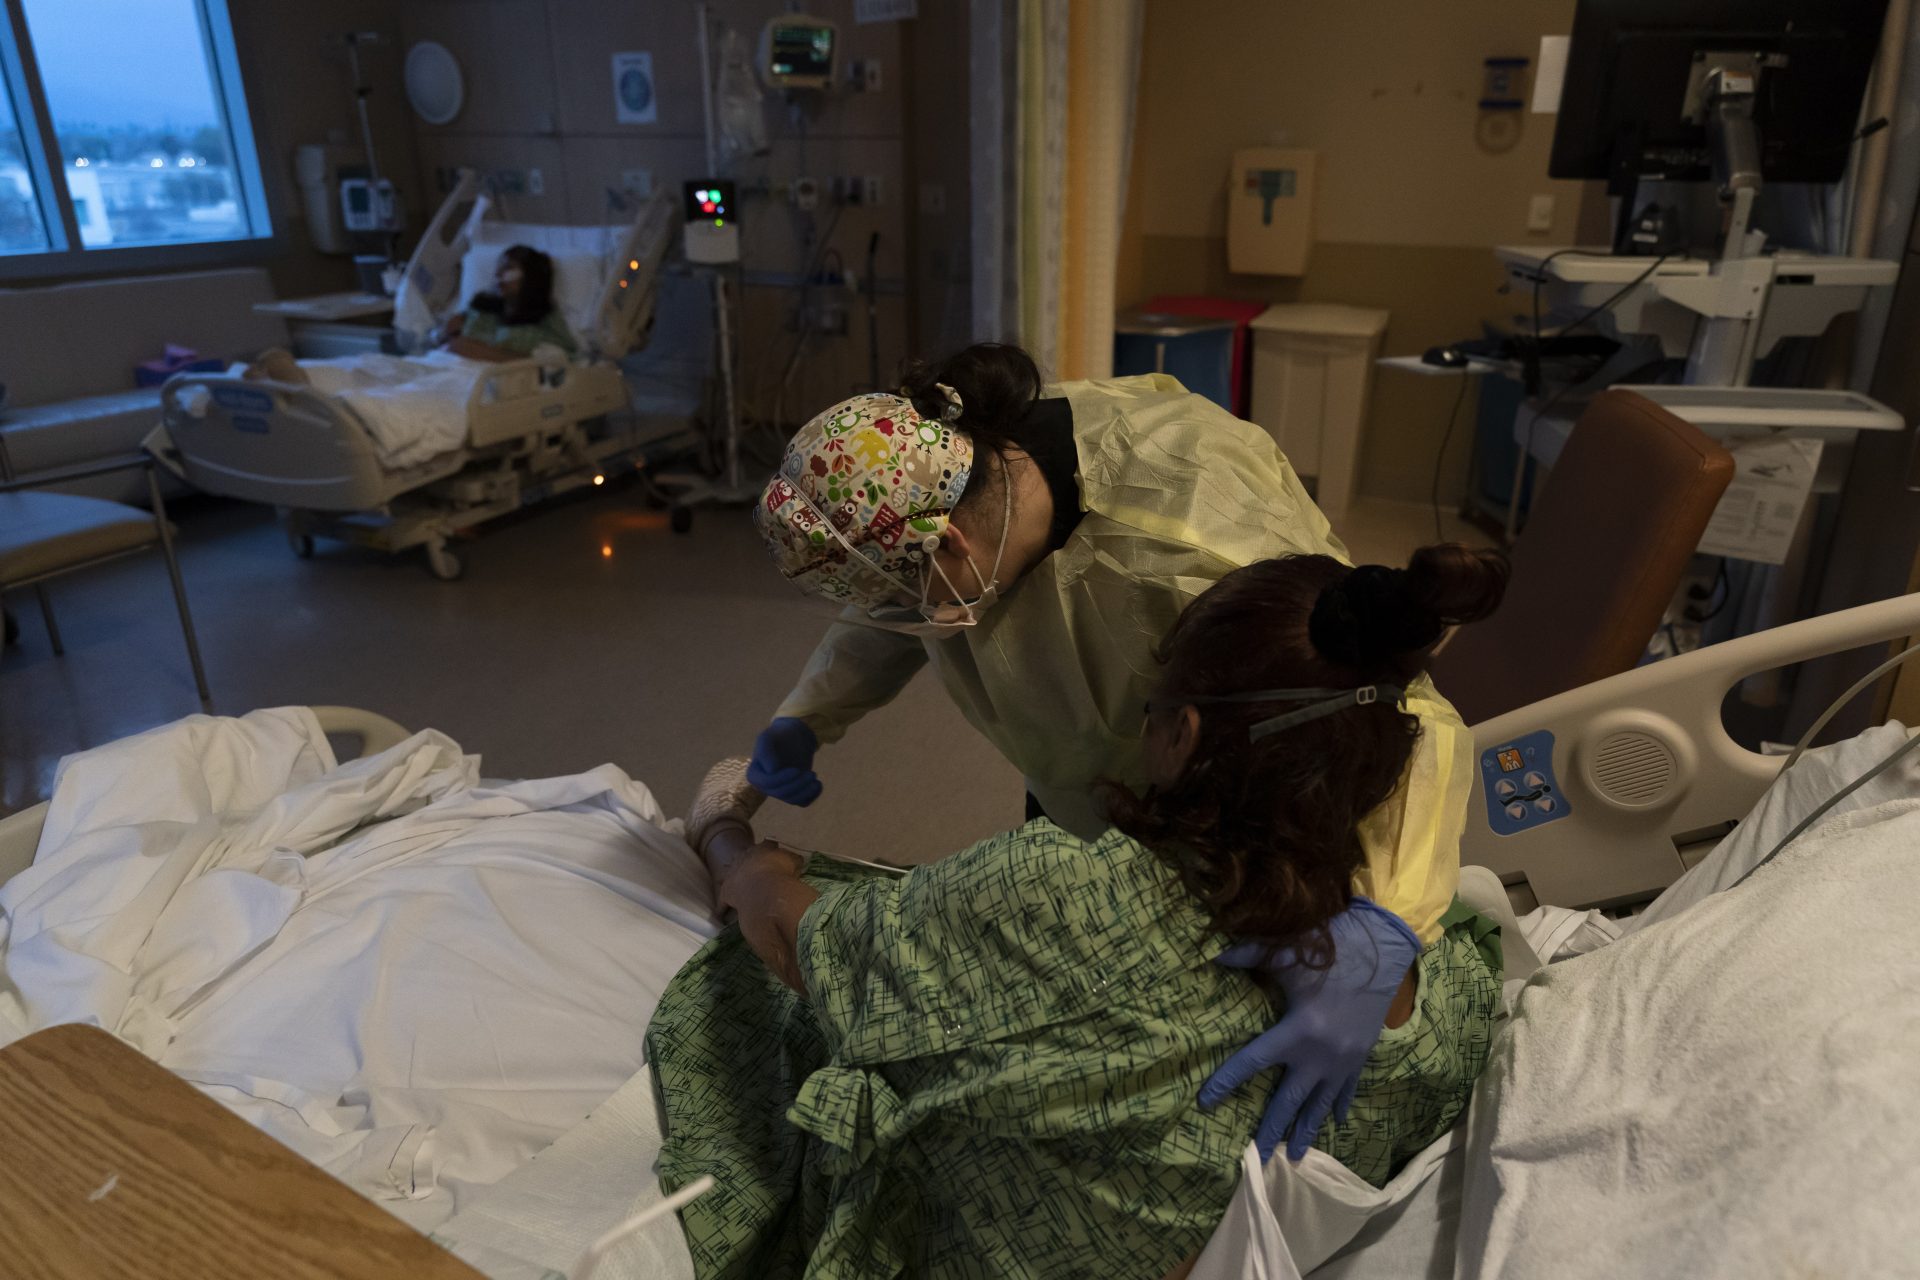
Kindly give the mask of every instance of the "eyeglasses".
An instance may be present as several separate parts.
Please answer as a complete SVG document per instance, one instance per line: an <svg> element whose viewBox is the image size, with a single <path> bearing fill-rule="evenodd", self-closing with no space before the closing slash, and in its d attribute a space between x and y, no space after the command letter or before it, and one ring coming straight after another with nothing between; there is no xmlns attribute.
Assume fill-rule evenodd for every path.
<svg viewBox="0 0 1920 1280"><path fill-rule="evenodd" d="M1347 689L1311 688L1268 690L1226 695L1157 698L1145 703L1146 713L1184 706L1250 704L1264 702L1308 702L1312 704L1254 724L1249 730L1249 741L1255 741L1353 706L1371 705L1384 697L1396 707L1406 693L1402 687L1384 684L1376 684Z"/></svg>

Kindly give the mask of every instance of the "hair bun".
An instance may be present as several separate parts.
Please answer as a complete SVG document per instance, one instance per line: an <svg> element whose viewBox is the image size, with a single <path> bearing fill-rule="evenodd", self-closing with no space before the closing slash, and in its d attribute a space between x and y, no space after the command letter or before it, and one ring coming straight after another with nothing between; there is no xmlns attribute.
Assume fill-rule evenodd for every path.
<svg viewBox="0 0 1920 1280"><path fill-rule="evenodd" d="M1376 669L1401 654L1424 649L1436 642L1443 629L1443 621L1418 599L1411 588L1407 571L1379 565L1361 565L1322 590L1309 618L1309 637L1315 649L1331 662L1360 670Z"/></svg>

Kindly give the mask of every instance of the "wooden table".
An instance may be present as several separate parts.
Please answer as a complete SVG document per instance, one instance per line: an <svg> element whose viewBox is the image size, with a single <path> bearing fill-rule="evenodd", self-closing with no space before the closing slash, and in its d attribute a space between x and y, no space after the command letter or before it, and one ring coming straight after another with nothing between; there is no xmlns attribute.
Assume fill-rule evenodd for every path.
<svg viewBox="0 0 1920 1280"><path fill-rule="evenodd" d="M0 1051L0 1272L19 1280L72 1280L140 1275L168 1280L343 1280L402 1276L436 1280L479 1280L479 1273L104 1031L70 1024L38 1032Z"/></svg>

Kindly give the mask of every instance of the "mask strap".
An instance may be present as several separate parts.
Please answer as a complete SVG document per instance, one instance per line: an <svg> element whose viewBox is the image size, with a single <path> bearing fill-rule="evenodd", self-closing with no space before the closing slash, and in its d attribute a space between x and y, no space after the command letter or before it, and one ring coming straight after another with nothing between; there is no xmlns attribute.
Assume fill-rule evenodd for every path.
<svg viewBox="0 0 1920 1280"><path fill-rule="evenodd" d="M998 577L1010 531L1011 507L1011 490L1003 473L1003 530L990 578L982 579L970 555L965 559L981 589L973 601L965 601L960 590L929 550L928 562L958 599L954 602L966 611L969 626L977 624L978 616L974 607L998 586ZM931 584L930 577L922 593L922 610L929 608L926 596Z"/></svg>
<svg viewBox="0 0 1920 1280"><path fill-rule="evenodd" d="M1348 707L1372 705L1384 695L1396 706L1404 694L1404 688L1385 684L1363 686L1356 689L1339 691L1337 695L1314 703L1308 706L1255 724L1249 729L1249 741L1257 741L1297 726L1335 713Z"/></svg>

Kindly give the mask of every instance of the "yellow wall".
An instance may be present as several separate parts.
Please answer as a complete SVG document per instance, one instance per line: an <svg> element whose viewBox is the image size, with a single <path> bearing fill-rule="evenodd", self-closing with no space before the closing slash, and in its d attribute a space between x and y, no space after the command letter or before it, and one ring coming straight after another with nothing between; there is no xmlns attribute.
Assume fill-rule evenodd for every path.
<svg viewBox="0 0 1920 1280"><path fill-rule="evenodd" d="M1403 0L1347 0L1339 5L1290 0L1149 0L1127 230L1118 267L1123 304L1159 293L1202 292L1273 301L1333 301L1392 311L1386 353L1412 355L1445 341L1479 335L1483 320L1508 320L1524 306L1496 292L1502 278L1488 250L1504 243L1572 244L1590 193L1584 185L1546 178L1554 117L1520 112L1493 118L1479 109L1483 58L1536 55L1540 36L1570 30L1574 0L1454 0L1441 6ZM1234 276L1225 269L1225 178L1233 151L1262 144L1310 148L1322 156L1313 248L1305 277ZM1384 371L1377 376L1363 460L1362 492L1425 502L1456 386L1453 381ZM1464 484L1471 398L1443 469L1443 496L1456 497ZM1526 231L1529 198L1538 193L1555 196L1554 227L1540 234Z"/></svg>

